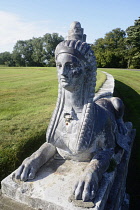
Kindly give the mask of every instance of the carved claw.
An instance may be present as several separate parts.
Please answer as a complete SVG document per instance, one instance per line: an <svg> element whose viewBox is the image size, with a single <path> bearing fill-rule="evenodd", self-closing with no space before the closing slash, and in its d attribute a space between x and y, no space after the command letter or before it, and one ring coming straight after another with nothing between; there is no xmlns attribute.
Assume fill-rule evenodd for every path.
<svg viewBox="0 0 140 210"><path fill-rule="evenodd" d="M18 179L22 181L26 181L34 178L37 171L39 167L38 166L38 161L30 158L31 157L27 158L23 161L22 165L18 168L13 176L16 178L14 179Z"/></svg>
<svg viewBox="0 0 140 210"><path fill-rule="evenodd" d="M101 151L97 154L94 157L86 167L82 177L81 178L77 183L74 190L75 199L80 199L84 201L91 201L96 195L98 188L99 181L101 180L103 174L107 169L109 167L110 159L112 156L114 152L115 151L111 148Z"/></svg>
<svg viewBox="0 0 140 210"><path fill-rule="evenodd" d="M46 163L51 157L53 157L56 152L56 148L52 145L46 142L38 149L38 150L29 157L25 159L21 165L13 175L13 178L18 179L22 181L24 181L32 179L35 177L36 173L42 165Z"/></svg>
<svg viewBox="0 0 140 210"><path fill-rule="evenodd" d="M98 187L98 182L94 175L94 173L90 173L90 172L86 174L85 174L81 180L77 182L77 185L76 183L74 191L75 199L79 200L88 201L94 200L92 199L95 197Z"/></svg>

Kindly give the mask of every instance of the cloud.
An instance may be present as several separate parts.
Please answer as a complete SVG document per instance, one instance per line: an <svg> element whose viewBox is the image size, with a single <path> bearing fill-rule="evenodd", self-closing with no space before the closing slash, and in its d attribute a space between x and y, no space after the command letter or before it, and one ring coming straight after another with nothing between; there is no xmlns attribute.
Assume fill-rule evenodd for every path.
<svg viewBox="0 0 140 210"><path fill-rule="evenodd" d="M0 52L3 52L8 51L12 52L14 46L18 40L25 40L30 39L33 37L37 37L42 36L46 33L52 33L53 31L47 27L49 25L48 21L44 21L30 22L22 19L20 16L13 13L6 12L4 11L0 11Z"/></svg>

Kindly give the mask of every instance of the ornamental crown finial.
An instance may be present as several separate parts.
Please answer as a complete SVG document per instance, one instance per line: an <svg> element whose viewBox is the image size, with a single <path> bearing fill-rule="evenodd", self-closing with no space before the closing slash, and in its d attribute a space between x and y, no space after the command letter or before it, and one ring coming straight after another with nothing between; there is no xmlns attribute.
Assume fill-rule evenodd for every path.
<svg viewBox="0 0 140 210"><path fill-rule="evenodd" d="M86 42L86 35L84 34L84 30L81 26L80 22L76 21L72 22L70 26L70 30L68 31L68 35L67 40L81 40L82 42Z"/></svg>

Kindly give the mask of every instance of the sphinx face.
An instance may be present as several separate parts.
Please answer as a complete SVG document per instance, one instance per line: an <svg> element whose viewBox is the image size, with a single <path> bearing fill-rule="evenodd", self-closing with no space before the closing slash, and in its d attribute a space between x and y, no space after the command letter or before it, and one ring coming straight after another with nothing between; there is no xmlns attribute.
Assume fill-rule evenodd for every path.
<svg viewBox="0 0 140 210"><path fill-rule="evenodd" d="M85 73L84 70L84 65L82 61L81 61L76 57L70 54L66 53L61 53L63 54L59 54L56 61L56 64L58 72L58 79L62 87L69 91L74 91L80 89L84 82Z"/></svg>

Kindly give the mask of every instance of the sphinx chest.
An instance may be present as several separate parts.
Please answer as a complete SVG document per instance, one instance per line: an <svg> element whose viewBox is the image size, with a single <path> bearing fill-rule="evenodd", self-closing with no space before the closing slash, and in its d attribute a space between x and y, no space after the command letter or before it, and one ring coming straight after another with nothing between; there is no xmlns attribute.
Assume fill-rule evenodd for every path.
<svg viewBox="0 0 140 210"><path fill-rule="evenodd" d="M63 111L62 113L59 120L57 127L55 131L54 138L55 146L62 149L66 150L70 150L73 151L75 146L77 142L80 129L80 120L77 118L72 118L70 114L68 114L66 115Z"/></svg>

